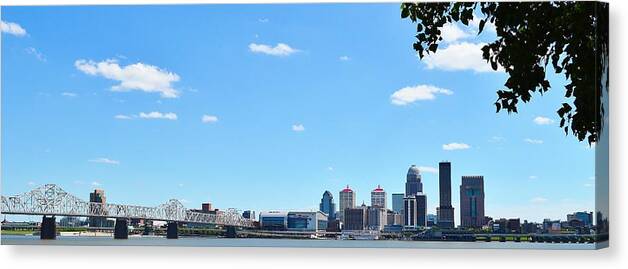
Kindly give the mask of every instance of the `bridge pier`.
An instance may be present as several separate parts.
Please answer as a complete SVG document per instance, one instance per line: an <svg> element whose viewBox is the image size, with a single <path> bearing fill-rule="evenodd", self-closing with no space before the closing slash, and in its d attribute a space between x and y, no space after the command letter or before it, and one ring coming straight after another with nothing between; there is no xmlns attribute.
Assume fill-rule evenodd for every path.
<svg viewBox="0 0 628 269"><path fill-rule="evenodd" d="M178 223L176 222L168 222L167 227L167 239L178 239Z"/></svg>
<svg viewBox="0 0 628 269"><path fill-rule="evenodd" d="M114 235L114 239L128 239L128 220L123 218L117 218L115 222Z"/></svg>
<svg viewBox="0 0 628 269"><path fill-rule="evenodd" d="M237 238L237 231L235 226L226 226L226 237L229 238Z"/></svg>
<svg viewBox="0 0 628 269"><path fill-rule="evenodd" d="M52 240L56 239L56 220L55 216L48 217L44 215L42 219L40 234L40 239L45 240Z"/></svg>

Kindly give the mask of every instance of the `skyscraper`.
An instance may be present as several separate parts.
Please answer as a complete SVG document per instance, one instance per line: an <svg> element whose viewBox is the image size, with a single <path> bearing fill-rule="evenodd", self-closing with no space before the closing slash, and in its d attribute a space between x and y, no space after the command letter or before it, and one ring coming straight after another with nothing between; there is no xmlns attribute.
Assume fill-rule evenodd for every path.
<svg viewBox="0 0 628 269"><path fill-rule="evenodd" d="M343 211L344 225L343 230L364 230L367 226L368 222L367 215L367 207L365 206L355 208L345 208Z"/></svg>
<svg viewBox="0 0 628 269"><path fill-rule="evenodd" d="M461 225L463 227L480 227L484 225L484 200L485 196L484 191L483 176L462 176L462 183L460 187L460 203Z"/></svg>
<svg viewBox="0 0 628 269"><path fill-rule="evenodd" d="M332 220L336 218L336 209L332 193L326 190L323 194L319 208L320 211L326 214L327 214L329 220Z"/></svg>
<svg viewBox="0 0 628 269"><path fill-rule="evenodd" d="M392 209L395 213L402 214L403 210L403 203L404 193L393 193L392 196Z"/></svg>
<svg viewBox="0 0 628 269"><path fill-rule="evenodd" d="M405 188L405 196L414 195L417 193L420 193L424 190L422 185L420 172L418 168L414 165L412 165L409 169L407 173L406 183Z"/></svg>
<svg viewBox="0 0 628 269"><path fill-rule="evenodd" d="M417 193L417 194L404 197L404 219L403 224L407 227L423 227L427 226L427 221L426 217L427 213L427 197L422 193Z"/></svg>
<svg viewBox="0 0 628 269"><path fill-rule="evenodd" d="M454 216L454 209L451 204L451 162L439 162L439 201L440 205L437 209L437 225L442 228L450 228L450 229L455 227Z"/></svg>
<svg viewBox="0 0 628 269"><path fill-rule="evenodd" d="M340 191L339 196L339 213L342 221L344 222L344 210L348 208L355 208L355 202L356 196L355 192L351 189L350 190L349 185L347 185L344 189Z"/></svg>
<svg viewBox="0 0 628 269"><path fill-rule="evenodd" d="M387 208L387 204L386 193L381 187L379 184L371 193L371 207Z"/></svg>

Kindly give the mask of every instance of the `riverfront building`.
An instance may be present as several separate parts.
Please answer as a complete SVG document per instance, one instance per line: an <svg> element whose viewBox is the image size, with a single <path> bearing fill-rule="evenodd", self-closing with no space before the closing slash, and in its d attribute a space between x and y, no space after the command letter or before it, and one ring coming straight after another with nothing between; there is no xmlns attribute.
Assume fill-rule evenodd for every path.
<svg viewBox="0 0 628 269"><path fill-rule="evenodd" d="M387 204L386 193L381 187L379 184L371 193L371 205L372 207L387 208Z"/></svg>
<svg viewBox="0 0 628 269"><path fill-rule="evenodd" d="M440 228L451 229L455 228L454 215L454 209L451 203L451 162L439 162L439 206L437 209L437 219L436 223Z"/></svg>
<svg viewBox="0 0 628 269"><path fill-rule="evenodd" d="M403 225L408 228L427 227L427 198L425 194L421 193L418 193L414 195L409 195L404 198L404 221Z"/></svg>
<svg viewBox="0 0 628 269"><path fill-rule="evenodd" d="M89 217L88 221L89 225L89 227L113 227L114 223L115 222L111 221L104 217ZM105 191L101 189L96 189L91 193L90 194L90 202L93 203L105 204L106 200ZM94 207L98 205L96 205L90 204L90 207Z"/></svg>
<svg viewBox="0 0 628 269"><path fill-rule="evenodd" d="M367 215L367 210L366 206L355 208L345 208L343 212L344 212L344 223L343 230L364 230L366 227L368 222Z"/></svg>
<svg viewBox="0 0 628 269"><path fill-rule="evenodd" d="M332 220L336 218L336 207L334 202L332 193L328 191L325 191L322 196L321 201L319 205L319 210L324 213L328 216L329 220Z"/></svg>
<svg viewBox="0 0 628 269"><path fill-rule="evenodd" d="M326 230L328 227L328 216L320 211L266 211L260 213L259 217L260 229L262 230L285 231L317 231Z"/></svg>
<svg viewBox="0 0 628 269"><path fill-rule="evenodd" d="M403 203L404 193L393 193L392 196L392 209L395 213L402 214L403 210Z"/></svg>
<svg viewBox="0 0 628 269"><path fill-rule="evenodd" d="M460 187L460 202L461 226L466 227L481 228L484 224L484 219L485 215L484 206L484 200L485 196L484 191L484 180L483 176L462 176L462 183Z"/></svg>

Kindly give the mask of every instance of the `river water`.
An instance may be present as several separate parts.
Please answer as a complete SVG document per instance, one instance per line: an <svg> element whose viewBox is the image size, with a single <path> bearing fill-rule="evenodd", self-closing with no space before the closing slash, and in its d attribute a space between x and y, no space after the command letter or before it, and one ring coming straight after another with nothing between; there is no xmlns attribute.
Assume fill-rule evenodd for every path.
<svg viewBox="0 0 628 269"><path fill-rule="evenodd" d="M595 244L534 243L524 242L437 242L415 241L375 240L346 240L284 239L257 239L247 238L235 239L204 237L181 237L177 239L167 239L163 237L131 237L125 240L117 240L110 237L64 236L58 236L56 240L40 240L38 236L2 235L0 244L5 245L39 245L90 246L168 246L191 247L277 247L300 248L306 247L323 248L406 248L429 249L461 249L465 248L486 249L569 249L584 250L595 249Z"/></svg>

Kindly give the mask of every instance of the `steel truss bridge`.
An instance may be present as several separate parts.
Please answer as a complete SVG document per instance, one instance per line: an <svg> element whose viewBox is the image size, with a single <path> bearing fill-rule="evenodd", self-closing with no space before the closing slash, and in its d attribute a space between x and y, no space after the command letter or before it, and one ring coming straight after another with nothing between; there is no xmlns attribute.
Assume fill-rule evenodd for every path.
<svg viewBox="0 0 628 269"><path fill-rule="evenodd" d="M213 224L222 226L241 227L253 227L252 221L243 217L236 209L230 209L226 211L220 211L212 214L197 212L186 209L180 201L172 199L165 203L154 207L105 203L98 203L85 201L65 191L54 184L47 184L17 196L1 196L1 214L57 216L100 217L122 219L140 219L173 222L194 223Z"/></svg>

